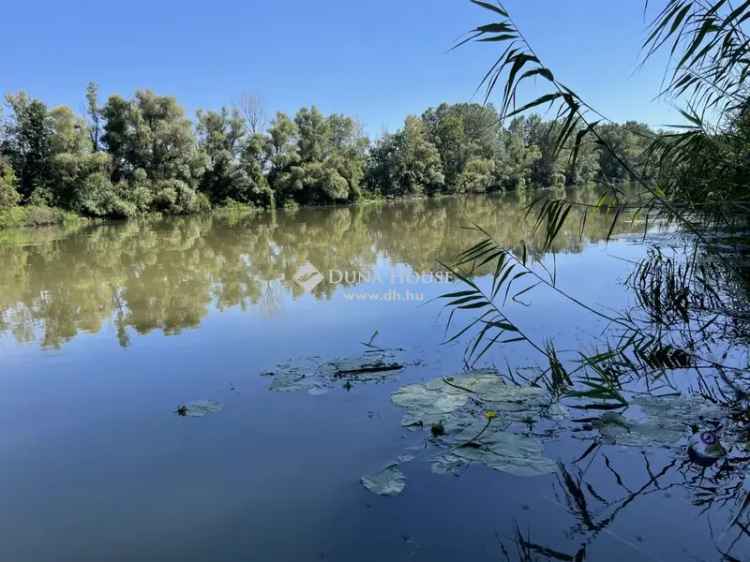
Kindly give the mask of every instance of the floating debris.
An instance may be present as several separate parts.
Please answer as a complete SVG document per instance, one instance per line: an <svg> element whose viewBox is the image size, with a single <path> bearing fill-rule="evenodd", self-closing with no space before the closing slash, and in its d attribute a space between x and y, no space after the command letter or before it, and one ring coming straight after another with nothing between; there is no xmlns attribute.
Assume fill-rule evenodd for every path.
<svg viewBox="0 0 750 562"><path fill-rule="evenodd" d="M394 463L387 466L378 472L368 475L362 476L361 481L362 485L368 490L376 495L387 496L395 496L401 494L405 488L406 484L406 478L399 468L398 464Z"/></svg>
<svg viewBox="0 0 750 562"><path fill-rule="evenodd" d="M556 420L566 416L565 410L554 402L550 394L542 388L506 384L496 371L480 371L460 376L436 379L424 384L407 385L395 392L391 397L394 404L407 410L401 424L412 429L422 428L430 433L433 444L447 450L433 458L432 471L439 474L458 474L471 463L478 463L499 471L518 476L537 476L556 472L556 463L543 455L543 445L537 437L508 431L513 422L534 422L546 418Z"/></svg>
<svg viewBox="0 0 750 562"><path fill-rule="evenodd" d="M721 442L717 433L713 431L703 431L694 434L689 440L688 449L688 454L690 459L697 464L708 467L726 455L726 451Z"/></svg>
<svg viewBox="0 0 750 562"><path fill-rule="evenodd" d="M321 362L319 357L298 360L295 364L287 363L279 365L273 370L262 372L261 376L273 378L269 390L277 392L298 392L303 391L313 395L325 394L332 388L343 385L348 391L356 383L381 382L402 370L406 363L399 361L395 350L368 350L360 356Z"/></svg>
<svg viewBox="0 0 750 562"><path fill-rule="evenodd" d="M200 400L182 404L177 408L176 412L179 416L194 417L203 417L210 414L217 413L223 410L223 404L219 402L211 400Z"/></svg>
<svg viewBox="0 0 750 562"><path fill-rule="evenodd" d="M403 365L397 362L389 360L385 352L366 352L362 357L343 359L332 361L325 365L324 368L332 372L333 376L340 377L370 373L379 373L402 370Z"/></svg>

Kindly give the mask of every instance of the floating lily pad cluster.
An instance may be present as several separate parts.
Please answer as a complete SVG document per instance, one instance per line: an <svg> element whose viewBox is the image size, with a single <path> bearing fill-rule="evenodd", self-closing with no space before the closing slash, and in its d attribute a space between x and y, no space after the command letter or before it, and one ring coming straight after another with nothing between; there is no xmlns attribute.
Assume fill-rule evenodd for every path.
<svg viewBox="0 0 750 562"><path fill-rule="evenodd" d="M432 442L441 449L432 461L432 471L441 474L459 472L470 464L476 463L517 476L535 476L556 472L556 463L543 455L543 445L539 438L526 432L510 430L514 422L535 423L544 418L558 420L566 416L565 410L554 401L548 392L541 388L506 384L495 371L482 371L454 377L436 379L424 384L415 384L404 386L392 395L392 403L407 410L401 422L403 426L430 432Z"/></svg>
<svg viewBox="0 0 750 562"><path fill-rule="evenodd" d="M720 408L698 398L688 398L680 396L658 397L644 395L633 397L630 405L639 407L641 415L636 417L610 412L604 414L591 424L606 442L625 446L642 447L674 447L681 446L685 437L690 434L690 427L702 424L704 420L720 418L722 414Z"/></svg>
<svg viewBox="0 0 750 562"><path fill-rule="evenodd" d="M380 382L400 372L405 365L399 358L399 350L369 350L358 356L322 362L316 357L279 365L274 369L262 374L273 378L269 390L277 392L306 392L312 395L324 394L336 386L351 386L359 383Z"/></svg>

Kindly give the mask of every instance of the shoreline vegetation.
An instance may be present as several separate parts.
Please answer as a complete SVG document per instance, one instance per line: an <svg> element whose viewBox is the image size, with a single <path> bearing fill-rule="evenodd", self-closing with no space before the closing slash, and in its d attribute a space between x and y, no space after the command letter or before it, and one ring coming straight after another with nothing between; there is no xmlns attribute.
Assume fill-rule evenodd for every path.
<svg viewBox="0 0 750 562"><path fill-rule="evenodd" d="M579 143L572 158L573 147L561 149L556 142L556 123L533 114L504 120L492 104L466 103L429 108L420 116L407 116L401 129L370 141L357 119L336 113L325 116L316 107L302 108L292 117L280 112L269 121L260 100L246 94L236 107L210 111L199 110L192 122L174 98L139 89L130 100L113 94L101 105L96 84L88 84L85 117L64 106L52 108L23 92L5 96L6 108L0 127L0 228L61 224L77 220L124 219L153 214L178 215L249 212L256 209L349 204L370 200L450 194L520 191L541 187L570 186L602 181L626 182L632 179L628 170L594 143ZM610 124L604 134L647 167L647 148L657 134L641 123Z"/></svg>

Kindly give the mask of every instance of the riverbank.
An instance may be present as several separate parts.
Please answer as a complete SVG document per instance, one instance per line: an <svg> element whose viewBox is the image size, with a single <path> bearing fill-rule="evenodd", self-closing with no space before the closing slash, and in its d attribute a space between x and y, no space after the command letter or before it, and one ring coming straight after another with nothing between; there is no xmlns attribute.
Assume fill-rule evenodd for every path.
<svg viewBox="0 0 750 562"><path fill-rule="evenodd" d="M17 206L9 209L0 209L0 231L17 228L29 228L55 226L71 226L96 223L103 224L131 219L103 218L91 218L69 211L54 207L38 206ZM330 208L359 207L377 204L388 204L426 199L450 198L459 196L488 195L502 194L494 191L492 194L478 193L445 194L425 195L414 195L398 197L373 197L363 198L355 202L334 204L316 205L300 205L296 203L291 203L275 208L258 207L236 202L216 207L205 213L195 213L187 216L197 216L203 214L209 214L218 218L237 219L250 215L264 213L282 209L287 210L295 210L305 208ZM173 215L156 212L140 216L140 218L169 216Z"/></svg>
<svg viewBox="0 0 750 562"><path fill-rule="evenodd" d="M4 229L49 226L75 224L81 224L91 222L91 219L82 216L75 213L57 208L41 206L18 206L0 210L0 230Z"/></svg>

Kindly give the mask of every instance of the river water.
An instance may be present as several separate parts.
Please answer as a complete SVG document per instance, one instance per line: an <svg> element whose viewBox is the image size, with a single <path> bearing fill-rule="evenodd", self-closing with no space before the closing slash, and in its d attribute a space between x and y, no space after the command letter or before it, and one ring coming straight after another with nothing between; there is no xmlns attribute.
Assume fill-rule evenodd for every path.
<svg viewBox="0 0 750 562"><path fill-rule="evenodd" d="M545 456L562 463L588 494L586 510L574 505L561 472L526 478L475 464L455 475L435 474L425 454L401 466L407 486L398 497L377 496L364 488L359 480L405 452L428 448L429 435L400 426L403 413L389 396L400 387L465 371L465 338L445 344L447 314L434 297L464 288L440 266L480 238L469 226L479 224L505 245L518 249L523 239L532 255L555 269L558 286L599 307L618 310L633 304L624 280L645 250L638 224L621 224L607 244L609 217L592 213L582 236L574 225L564 230L546 255L525 216L524 201L513 197L468 197L275 212L246 217L206 217L143 221L78 228L4 232L0 237L0 437L3 466L0 481L0 560L18 562L181 561L408 561L505 560L503 545L512 560L573 560L585 544L587 560L719 560L731 544L736 560L749 559L750 549L727 526L732 504L706 513L698 503L693 470L682 465L682 451L612 446L575 465L590 443L568 432L549 431L543 440ZM587 349L604 328L602 321L550 292L537 291L506 308L525 332L562 350ZM399 349L406 368L381 378L328 383L320 392L274 392L271 372L302 359L311 363L361 355L368 346ZM520 342L493 347L475 367L524 370L540 362L534 350ZM204 417L179 417L177 407L195 400L217 400L224 409ZM518 553L517 528L533 547L528 558Z"/></svg>

